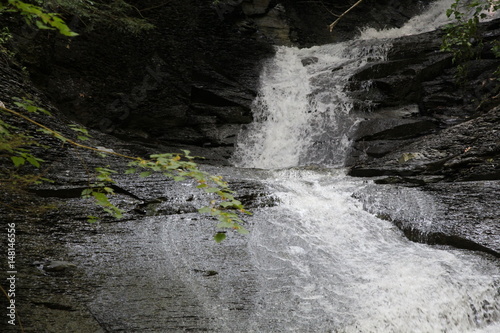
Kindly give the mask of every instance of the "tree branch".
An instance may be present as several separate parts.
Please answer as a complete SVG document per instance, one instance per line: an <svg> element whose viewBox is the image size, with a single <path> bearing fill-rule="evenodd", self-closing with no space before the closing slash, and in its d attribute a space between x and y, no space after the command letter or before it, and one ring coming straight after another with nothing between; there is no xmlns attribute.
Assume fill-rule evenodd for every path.
<svg viewBox="0 0 500 333"><path fill-rule="evenodd" d="M23 119L41 128L45 131L49 133L63 142L66 142L74 146L98 152L121 157L128 159L133 160L141 161L143 159L136 157L134 157L114 152L114 151L103 150L98 148L93 147L81 144L70 139L65 137L58 132L44 125L39 123L32 119L20 113L0 105L0 109Z"/></svg>
<svg viewBox="0 0 500 333"><path fill-rule="evenodd" d="M363 0L360 0L358 1L343 13L332 23L329 26L329 31L332 32L334 27L336 26L341 19L353 9L360 4Z"/></svg>

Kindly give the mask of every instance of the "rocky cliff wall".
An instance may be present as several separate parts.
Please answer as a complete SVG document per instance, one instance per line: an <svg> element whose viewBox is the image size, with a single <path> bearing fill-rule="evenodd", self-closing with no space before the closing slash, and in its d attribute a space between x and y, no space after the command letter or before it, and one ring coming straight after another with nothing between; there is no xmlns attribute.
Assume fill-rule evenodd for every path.
<svg viewBox="0 0 500 333"><path fill-rule="evenodd" d="M70 118L92 128L130 140L215 147L225 156L229 156L239 126L252 121L250 106L257 90L261 61L273 55L273 45L288 45L307 46L352 38L362 26L387 27L398 26L422 8L428 1L381 1L367 0L342 19L332 34L326 26L351 5L348 1L328 1L312 2L264 0L223 0L214 6L213 1L177 0L171 1L147 0L133 2L139 13L130 13L142 17L155 25L155 29L134 35L103 26L93 26L92 31L76 17L68 17L71 27L81 35L71 40L43 31L30 30L23 25L12 29L15 33L13 45L19 60L27 69L37 87L47 95L60 111Z"/></svg>
<svg viewBox="0 0 500 333"><path fill-rule="evenodd" d="M351 94L360 102L356 110L364 118L353 137L354 145L348 163L352 168L351 174L355 176L396 176L386 181L407 181L421 184L438 180L455 181L500 179L500 135L499 129L500 103L499 99L500 87L494 73L498 68L500 61L490 51L492 42L500 38L500 19L482 24L484 49L480 59L471 60L464 64L467 69L467 77L462 83L457 83L458 72L450 54L439 52L442 31L438 31L395 40L387 61L368 65L357 72L351 80Z"/></svg>

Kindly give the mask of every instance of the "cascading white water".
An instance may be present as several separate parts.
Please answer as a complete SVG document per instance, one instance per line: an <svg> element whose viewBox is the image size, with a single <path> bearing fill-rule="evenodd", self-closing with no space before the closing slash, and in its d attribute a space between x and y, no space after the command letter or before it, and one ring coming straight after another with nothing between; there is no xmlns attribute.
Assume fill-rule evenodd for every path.
<svg viewBox="0 0 500 333"><path fill-rule="evenodd" d="M306 49L280 47L274 59L267 63L262 75L261 89L254 106L255 120L240 136L233 161L240 167L266 169L257 173L275 193L280 202L279 206L257 210L253 218L250 247L253 262L258 271L259 289L253 300L254 308L248 323L244 324L245 332L344 332L378 333L500 332L500 270L497 263L483 256L458 250L432 247L408 241L395 226L366 212L352 194L366 186L365 182L344 176L341 168L348 144L348 134L357 121L349 115L353 102L343 93L346 82L355 69L370 61L383 59L391 44L388 38L428 30L443 23L445 9L452 1L439 1L425 15L414 19L404 28L387 32L364 31L361 40ZM395 209L415 209L406 213L420 216L428 223L432 223L433 201L421 193L423 205L411 206L400 201ZM313 168L302 168L308 165L321 165Z"/></svg>
<svg viewBox="0 0 500 333"><path fill-rule="evenodd" d="M498 332L500 316L499 300L500 272L497 263L464 251L432 247L407 240L393 225L366 212L352 194L363 186L363 181L344 177L340 170L321 171L294 168L269 171L268 184L276 189L275 194L282 202L279 206L257 211L254 219L260 222L252 228L251 241L252 257L259 276L259 292L254 301L257 306L249 323L249 332L305 332L370 333ZM432 215L433 206L416 207L413 213ZM394 209L407 209L403 206ZM422 209L431 210L424 213Z"/></svg>
<svg viewBox="0 0 500 333"><path fill-rule="evenodd" d="M446 10L453 1L443 0L432 4L425 13L412 19L408 24L399 29L379 31L372 29L363 30L360 37L354 41L302 49L286 47L278 47L275 57L267 62L261 76L261 86L259 94L254 103L254 121L239 137L236 152L233 157L233 164L243 167L264 168L279 168L317 164L325 166L342 166L346 151L349 145L348 134L357 122L350 114L352 102L344 92L345 86L354 71L371 61L383 60L391 46L391 38L429 31L447 22Z"/></svg>
<svg viewBox="0 0 500 333"><path fill-rule="evenodd" d="M294 48L280 47L277 51L275 58L269 61L262 74L262 87L254 105L254 123L239 137L237 151L232 160L239 166L263 168L279 168L303 165L319 164L326 166L342 166L348 143L347 134L357 121L349 115L353 103L344 93L343 89L354 69L364 65L368 60L383 59L390 44L368 44L342 43L302 50Z"/></svg>

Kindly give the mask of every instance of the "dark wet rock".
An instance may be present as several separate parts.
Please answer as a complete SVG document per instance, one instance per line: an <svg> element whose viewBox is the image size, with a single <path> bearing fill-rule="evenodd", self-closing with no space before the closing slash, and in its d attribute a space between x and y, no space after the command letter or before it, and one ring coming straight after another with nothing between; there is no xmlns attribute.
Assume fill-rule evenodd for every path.
<svg viewBox="0 0 500 333"><path fill-rule="evenodd" d="M259 14L263 14L267 12L268 11L271 0L253 0L249 1L243 1L241 4L243 12L248 16Z"/></svg>
<svg viewBox="0 0 500 333"><path fill-rule="evenodd" d="M251 122L250 106L257 90L260 61L273 54L272 46L279 43L269 34L278 27L276 38L288 41L283 34L289 26L289 41L302 46L349 38L364 22L374 26L400 26L420 4L409 1L367 1L359 9L360 16L345 17L332 36L325 27L333 19L319 3L283 1L284 12L272 1L232 1L224 9L193 1L174 1L146 15L158 24L158 30L137 37L97 30L71 42L38 32L31 36L41 44L24 53L23 65L2 61L0 68L0 100L12 108L14 96L27 96L54 113L55 117L32 116L73 139L75 134L66 127L72 118L95 129L88 145L111 148L122 153L146 157L152 153L191 150L193 155L206 157L203 167L215 173L222 172L247 208L258 209L276 204L260 182L250 181L233 169L220 168L228 163L238 126ZM5 222L17 223L19 308L27 332L140 332L150 329L145 322L155 323L157 331L220 331L222 319L245 322L255 301L256 276L241 237L233 234L220 246L211 239L215 229L213 219L194 212L209 199L188 183L173 183L157 176L138 180L117 176L112 200L127 212L120 222L102 215L91 201L79 199L79 192L89 184L89 170L104 163L123 172L127 164L112 157L105 160L46 137L41 142L51 147L48 151L37 148L47 161L47 176L55 182L41 185L29 193L4 194L0 208L0 235L5 239ZM471 62L471 85L459 90L454 82L454 70L449 55L437 54L439 33L400 39L390 53L388 63L374 63L362 69L352 82L353 93L379 104L370 110L360 103L359 112L369 112L355 137L351 174L357 176L382 176L377 183L389 183L378 196L358 194L369 210L396 223L410 239L499 254L498 180L500 176L498 87L490 76L498 62L486 51L482 60ZM428 193L428 200L409 200L414 206L394 209L399 197L410 194L408 184ZM226 297L229 309L210 308L211 298ZM183 262L178 253L193 253L193 244L202 244L190 262ZM328 1L338 13L348 8L347 2ZM434 213L431 223L418 212L431 207ZM25 64L38 89L20 71ZM87 215L101 216L101 223L88 224ZM69 262L69 268L58 271L56 262ZM366 93L358 89L369 81L372 88ZM141 5L154 7L158 1L141 1ZM100 133L109 132L125 141ZM491 29L489 38L498 38Z"/></svg>
<svg viewBox="0 0 500 333"><path fill-rule="evenodd" d="M307 57L309 58L305 58L301 60L301 61L303 65L303 66L307 66L318 62L318 58L316 57Z"/></svg>
<svg viewBox="0 0 500 333"><path fill-rule="evenodd" d="M206 277L210 277L220 274L217 271L213 270L204 270L194 269L193 271L198 274L201 274Z"/></svg>
<svg viewBox="0 0 500 333"><path fill-rule="evenodd" d="M440 211L439 219L436 219L436 229L444 236L436 235L436 243L439 243L441 237L452 237L456 239L461 239L466 246L471 246L476 243L476 249L485 251L500 257L500 240L498 236L500 233L500 226L497 221L500 221L500 211L494 207L498 207L499 201L498 195L500 188L500 181L470 181L468 182L462 182L439 184L431 184L424 187L424 191L435 197L443 205Z"/></svg>
<svg viewBox="0 0 500 333"><path fill-rule="evenodd" d="M410 176L427 175L442 176L447 180L488 180L499 179L500 172L498 163L500 150L500 130L499 126L500 107L496 107L488 112L475 118L457 125L452 126L437 133L419 138L413 142L402 146L377 159L361 163L351 169L351 174L355 176L374 176L387 175Z"/></svg>
<svg viewBox="0 0 500 333"><path fill-rule="evenodd" d="M444 176L429 176L421 175L423 176L405 177L395 176L391 176L383 178L376 179L373 181L377 184L402 184L409 185L413 184L416 186L421 186L427 184L439 182L443 181Z"/></svg>
<svg viewBox="0 0 500 333"><path fill-rule="evenodd" d="M402 177L431 176L441 176L448 180L481 180L498 179L499 171L496 161L499 157L498 136L499 107L498 86L490 86L494 71L500 63L499 59L489 58L471 61L468 65L470 78L464 85L457 85L454 77L456 73L447 54L438 53L440 31L397 39L389 56L389 62L369 64L353 76L351 85L352 93L359 99L366 98L368 103L359 107L360 115L365 118L352 136L354 143L352 153L346 163L352 167L350 174L354 176L398 176ZM491 35L498 34L499 20L484 24L483 28ZM368 90L365 95L363 90L355 90L366 86Z"/></svg>
<svg viewBox="0 0 500 333"><path fill-rule="evenodd" d="M421 135L429 133L438 126L433 121L421 118L417 119L380 118L376 119L363 121L358 127L356 132L357 136L356 141L390 140L405 140L421 136Z"/></svg>
<svg viewBox="0 0 500 333"><path fill-rule="evenodd" d="M220 297L220 286L226 286L223 297L229 298L229 304L236 304L239 309L229 309L231 319L250 315L241 309L251 304L249 300L255 289L251 261L246 257L244 237L228 231L228 240L219 245L211 238L216 231L214 218L198 214L197 209L210 203L211 197L205 195L190 182L175 183L157 175L144 178L116 175L115 194L110 200L126 211L122 220L106 217L91 201L79 199L78 192L89 181L86 169L103 164L102 159L89 151L66 148L63 160L52 154L46 154L46 158L54 173L47 174L54 182L40 185L34 191L9 199L27 202L32 207L54 203L53 209L37 210L33 215L7 210L5 205L0 206L0 235L6 239L7 222L16 222L18 295L16 299L26 332L111 332L123 330L142 331L152 328L151 323L160 331L220 331L219 312L207 313L208 301L200 298L199 290L210 290L210 297ZM222 174L236 192L236 198L252 209L273 205L273 199L266 195L266 188L257 181L248 180L231 169L205 165L201 167L215 174ZM136 146L111 138L100 141L95 139L91 142L118 152L126 152L124 146L135 151ZM104 161L116 170L126 170L126 161L110 157ZM192 253L193 244L198 244L203 251L188 262L183 262L180 253ZM101 216L101 222L90 224L87 220L88 215ZM130 308L134 308L134 316L130 316ZM234 285L238 292L231 292Z"/></svg>
<svg viewBox="0 0 500 333"><path fill-rule="evenodd" d="M431 1L411 1L407 0L401 1L388 0L378 1L364 1L347 15L340 20L332 33L329 32L328 25L337 19L338 15L340 15L352 6L354 2L344 1L329 0L318 2L306 2L300 1L286 0L282 2L287 12L289 23L290 21L292 40L302 46L310 47L314 45L330 43L351 39L359 33L359 29L370 27L378 29L382 29L390 27L400 27L413 16L423 10Z"/></svg>
<svg viewBox="0 0 500 333"><path fill-rule="evenodd" d="M284 45L291 46L292 42L290 39L290 27L287 21L287 17L285 9L282 4L278 4L267 12L265 16L259 17L255 17L254 21L259 28L262 33L276 45Z"/></svg>
<svg viewBox="0 0 500 333"><path fill-rule="evenodd" d="M88 152L68 149L63 161L46 161L56 169L64 168L69 171L47 175L55 182L45 184L22 199L34 206L52 201L57 201L57 208L32 215L9 212L2 204L0 211L1 223L15 222L19 257L16 261L19 295L16 299L26 332L104 332L125 330L142 331L153 328L162 331L220 331L220 312L208 313L213 297L225 297L239 309L228 309L230 318L243 318L251 313L244 308L251 305L251 297L256 291L253 282L256 278L246 250L244 237L228 231L228 239L220 246L211 238L216 231L214 218L197 214L197 209L209 203L211 197L205 195L190 182L175 183L157 175L146 178L116 176L116 188L122 189L110 199L126 211L122 220L112 219L102 215L92 202L75 196L88 177L81 165L82 158L89 167L102 163L101 159ZM266 188L257 181L247 180L235 170L218 167L202 166L212 173L224 175L237 194L236 198L252 209L272 205L274 200L266 197ZM106 160L112 168L119 169L126 166L118 159L111 158ZM119 142L114 139L100 144L117 151L124 151L110 142ZM102 221L92 224L86 222L89 214L100 216ZM209 290L208 299L200 298L199 290ZM192 253L189 263L184 261L182 254ZM7 228L2 226L0 233L5 239ZM193 253L195 243L202 252ZM134 308L134 316L130 316L130 308Z"/></svg>
<svg viewBox="0 0 500 333"><path fill-rule="evenodd" d="M246 0L222 1L215 5L211 0L202 2L178 0L166 3L154 0L136 2L140 14L156 26L154 30L134 35L97 26L91 31L86 31L84 25L75 20L71 27L82 34L72 40L17 26L13 26L14 40L12 44L36 84L66 116L89 127L124 138L136 140L158 140L167 145L183 143L192 145L232 147L239 127L226 124L245 124L251 121L250 105L257 92L261 62L273 55L275 45L292 45L305 46L352 38L362 26L387 27L400 26L412 15L422 10L427 1L388 1L363 3L341 21L333 35L326 27L335 18L330 11L338 15L351 6L350 1L328 1L304 3L293 1Z"/></svg>
<svg viewBox="0 0 500 333"><path fill-rule="evenodd" d="M367 187L353 195L362 202L366 210L384 219L391 221L411 240L428 244L445 245L476 251L480 251L500 257L500 242L498 236L500 232L500 227L497 223L500 219L500 212L495 208L500 202L497 194L500 188L500 182L494 181L442 183L434 180L420 183L417 188L410 188L406 186L383 185L382 192L380 187ZM386 183L390 183L386 177Z"/></svg>
<svg viewBox="0 0 500 333"><path fill-rule="evenodd" d="M497 195L500 178L500 125L499 85L491 83L500 61L487 52L483 52L483 59L470 61L466 64L469 69L467 80L462 86L456 83L456 70L449 55L438 52L441 32L437 31L395 40L386 62L370 63L353 76L350 88L354 97L361 101L357 107L359 114L363 119L352 137L353 142L352 151L347 160L350 175L361 177L377 177L375 183L386 184L383 196L373 193L362 197L367 209L383 218L393 221L410 240L482 251L499 257L498 226L499 217L494 207L499 204ZM395 208L400 196L408 195L410 187L416 187L430 195L429 200L414 210L404 207ZM485 39L498 38L500 20L483 24ZM419 210L425 211L437 204L435 214L430 220L420 216ZM405 209L415 212L410 214L402 213Z"/></svg>

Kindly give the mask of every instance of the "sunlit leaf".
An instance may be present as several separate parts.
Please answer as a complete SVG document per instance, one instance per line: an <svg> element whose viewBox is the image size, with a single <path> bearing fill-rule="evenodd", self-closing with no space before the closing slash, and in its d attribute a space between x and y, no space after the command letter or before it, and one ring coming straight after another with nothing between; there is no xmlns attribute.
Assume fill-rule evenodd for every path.
<svg viewBox="0 0 500 333"><path fill-rule="evenodd" d="M217 224L217 227L220 228L234 228L234 223L228 222L221 222Z"/></svg>
<svg viewBox="0 0 500 333"><path fill-rule="evenodd" d="M89 215L88 217L87 215L87 222L92 223L96 223L99 219L98 217Z"/></svg>
<svg viewBox="0 0 500 333"><path fill-rule="evenodd" d="M244 235L249 234L249 231L246 229L240 226L237 230L238 233Z"/></svg>

